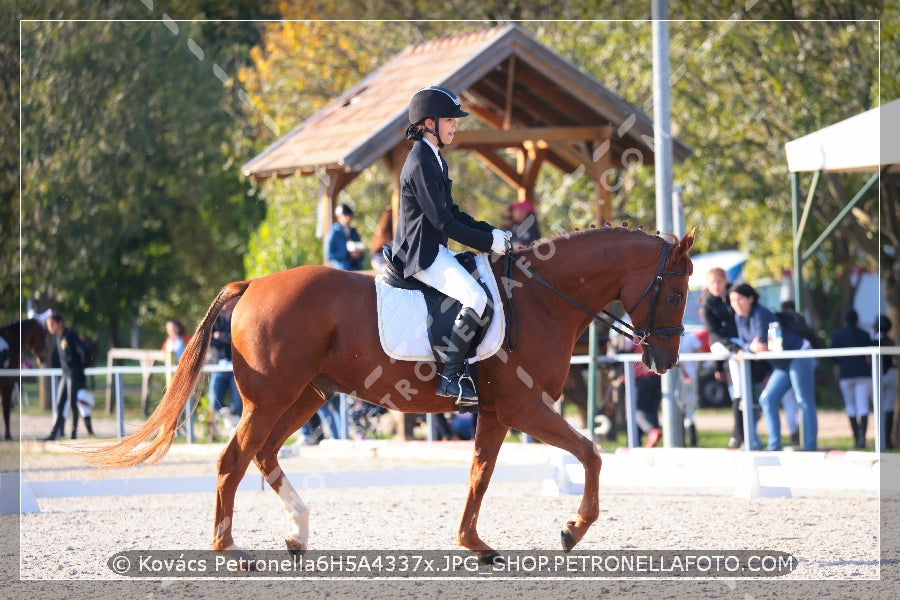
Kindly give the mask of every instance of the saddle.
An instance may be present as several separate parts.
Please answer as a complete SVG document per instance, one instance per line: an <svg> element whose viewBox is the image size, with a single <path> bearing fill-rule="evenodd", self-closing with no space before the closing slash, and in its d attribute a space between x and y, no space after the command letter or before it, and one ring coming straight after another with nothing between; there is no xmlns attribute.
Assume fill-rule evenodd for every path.
<svg viewBox="0 0 900 600"><path fill-rule="evenodd" d="M415 330L402 335L410 337L423 328L427 331L430 358L437 362L444 362L444 355L435 348L445 346L455 319L461 309L461 303L412 277L403 277L403 264L399 257L393 256L390 246L386 245L382 249L385 267L376 280L379 298L378 307L379 328L382 345L388 355L403 360L422 360L427 357L415 352L405 355L394 350L385 322L393 318L385 312L395 311L404 328ZM479 268L475 253L466 251L455 255L458 262L475 278L485 291L489 300L483 316L485 324L474 338L467 357L471 361L483 359L493 354L496 348L484 356L484 348L480 347L489 332L495 335L495 302L499 302L499 296L491 292L497 284L490 285L482 280L484 272ZM417 311L409 306L419 298L424 299L424 311ZM403 290L405 293L387 293L385 287ZM401 299L396 303L394 296ZM421 312L426 313L423 320Z"/></svg>

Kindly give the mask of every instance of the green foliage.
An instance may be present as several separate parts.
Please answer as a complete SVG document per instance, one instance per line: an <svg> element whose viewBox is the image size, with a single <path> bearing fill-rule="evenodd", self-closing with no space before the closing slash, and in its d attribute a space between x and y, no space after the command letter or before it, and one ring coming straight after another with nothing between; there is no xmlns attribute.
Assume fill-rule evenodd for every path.
<svg viewBox="0 0 900 600"><path fill-rule="evenodd" d="M223 69L208 52L204 30L219 42L245 36L211 28L209 24L162 22L30 22L22 25L22 196L23 250L22 293L42 307L60 307L81 330L95 334L107 329L112 344L119 343L119 325L133 322L161 332L164 320L175 317L190 321L199 317L220 285L243 276L242 259L249 235L265 210L230 166L246 160L232 144L229 132L243 125L235 116L240 105Z"/></svg>
<svg viewBox="0 0 900 600"><path fill-rule="evenodd" d="M589 0L571 3L489 3L459 0L438 4L403 0L370 12L337 1L240 3L225 7L203 0L144 2L41 0L19 11L22 17L151 19L146 22L23 22L21 90L11 85L0 92L0 111L13 116L5 139L17 139L18 93L22 91L22 212L17 206L18 156L10 144L0 150L0 227L16 231L21 216L23 264L18 264L18 245L7 235L0 253L4 273L22 277L22 296L62 309L80 329L95 334L104 328L120 344L119 328L133 322L159 333L165 318L197 319L222 283L321 260L323 243L316 234L317 178L295 177L253 186L239 176L238 167L411 43L516 18L540 41L645 112L652 113L652 37L649 21L538 21L542 18L648 19L650 6ZM697 252L738 247L751 253L750 277L776 276L791 264L790 182L784 159L785 142L900 96L897 48L898 8L870 1L849 3L835 0L788 4L774 0L743 3L725 12L716 1L672 4L670 42L673 134L693 148L691 157L675 167L675 181L684 187L687 227L700 226ZM824 314L847 292L847 272L854 264L875 267L879 224L884 239L899 240L900 232L879 221L876 200L866 198L804 268L812 294L829 299L818 309ZM537 187L543 231L551 233L589 225L594 185L576 173L560 173L548 166L542 170ZM452 156L456 200L472 213L495 223L516 194L473 157L461 152ZM652 229L656 225L653 168L640 168L619 173L613 198L613 219ZM367 240L391 194L385 168L376 164L351 183L341 196L357 208L356 223ZM823 230L859 185L860 176L835 176L820 184L811 215L807 243ZM14 284L0 285L0 312L11 315L18 307ZM18 30L5 29L0 40L0 59L18 52ZM461 14L478 21L395 21L389 19L454 18ZM324 18L385 18L385 22L310 21ZM277 12L289 21L252 22ZM5 80L14 81L9 60L2 60ZM249 19L229 24L215 19Z"/></svg>

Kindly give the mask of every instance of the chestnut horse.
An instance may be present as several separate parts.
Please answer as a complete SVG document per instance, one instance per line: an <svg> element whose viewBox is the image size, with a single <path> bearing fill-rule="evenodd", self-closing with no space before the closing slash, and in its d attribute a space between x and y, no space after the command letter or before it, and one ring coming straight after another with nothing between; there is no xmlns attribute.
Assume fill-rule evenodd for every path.
<svg viewBox="0 0 900 600"><path fill-rule="evenodd" d="M406 412L431 413L455 411L454 399L436 396L435 363L394 361L381 351L376 321L376 293L372 276L320 266L303 266L248 281L229 283L222 288L186 348L170 387L156 410L134 434L88 455L87 460L101 468L127 466L159 460L170 447L184 409L200 377L215 318L227 301L240 296L232 321L233 369L244 404L243 418L218 460L218 480L212 549L244 556L232 537L235 492L252 459L294 520L286 544L293 554L308 549L309 511L277 463L279 449L333 393L347 393L385 407ZM600 309L619 299L628 310L641 344L643 363L660 374L676 365L691 266L689 255L695 233L672 241L640 231L606 227L548 239L515 253L514 281L508 275L499 278L511 292L517 320L518 344L512 352L501 351L479 363L480 413L477 423L468 493L456 541L488 562L497 554L476 532L478 513L508 427L574 454L586 470L584 492L575 518L562 528L564 550L572 549L598 517L601 458L597 446L574 429L551 405L560 397L575 342ZM505 261L494 261L493 268L498 275Z"/></svg>
<svg viewBox="0 0 900 600"><path fill-rule="evenodd" d="M36 358L41 359L46 348L46 335L42 325L35 319L28 319L12 323L0 328L0 336L5 339L9 346L8 367L0 366L0 368L19 369L21 365L21 350L25 349L33 353ZM10 428L10 423L12 400L12 391L15 384L19 382L19 378L14 376L0 377L0 396L2 396L2 407L5 430L4 439L8 441L12 439Z"/></svg>

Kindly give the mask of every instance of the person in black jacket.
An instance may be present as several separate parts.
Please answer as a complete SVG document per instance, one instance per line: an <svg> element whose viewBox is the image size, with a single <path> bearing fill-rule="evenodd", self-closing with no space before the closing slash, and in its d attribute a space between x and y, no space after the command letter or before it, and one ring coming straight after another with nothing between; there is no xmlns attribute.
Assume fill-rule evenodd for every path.
<svg viewBox="0 0 900 600"><path fill-rule="evenodd" d="M400 178L401 195L397 227L393 244L393 256L404 262L403 277L413 277L448 296L460 301L462 305L445 348L435 348L443 356L445 365L438 384L437 394L455 398L460 411L477 410L478 396L473 379L467 370L466 356L473 338L484 324L482 320L488 300L487 295L475 279L457 262L447 246L449 239L483 252L492 251L501 255L506 250L509 234L460 210L452 198L447 165L439 150L454 140L458 118L467 116L453 92L441 87L426 87L416 92L411 98L408 111L410 124L405 135L415 141L402 169Z"/></svg>
<svg viewBox="0 0 900 600"><path fill-rule="evenodd" d="M233 371L217 371L210 374L210 402L218 415L225 417L235 416L240 417L242 413L242 400L235 382ZM210 344L210 352L215 363L221 366L232 366L232 352L231 321L234 308L237 303L237 299L233 299L224 305L215 322L212 329L212 338ZM226 394L230 394L230 404L226 404Z"/></svg>
<svg viewBox="0 0 900 600"><path fill-rule="evenodd" d="M734 312L729 302L728 295L730 287L726 272L721 267L714 267L707 272L701 313L709 335L709 343L712 353L732 354L741 350L734 317ZM740 373L739 362L734 359L728 359L727 379L729 383L729 391L732 399L733 429L728 446L734 448L740 447L744 441ZM716 375L718 380L725 376L724 361L718 361Z"/></svg>
<svg viewBox="0 0 900 600"><path fill-rule="evenodd" d="M831 358L838 365L839 382L854 439L854 448L859 449L865 448L865 444L869 410L873 392L872 370L869 357L862 355L846 355ZM870 335L858 326L859 315L853 307L848 307L843 314L844 326L833 333L831 348L849 348L864 347L873 345Z"/></svg>
<svg viewBox="0 0 900 600"><path fill-rule="evenodd" d="M63 375L58 388L56 408L56 420L52 430L46 441L54 441L60 438L64 432L65 420L65 412L67 401L72 414L73 420L71 434L71 439L76 439L79 411L76 400L78 391L86 387L85 366L79 348L79 338L76 330L66 326L63 317L58 313L53 313L46 321L47 330L55 337L56 349Z"/></svg>

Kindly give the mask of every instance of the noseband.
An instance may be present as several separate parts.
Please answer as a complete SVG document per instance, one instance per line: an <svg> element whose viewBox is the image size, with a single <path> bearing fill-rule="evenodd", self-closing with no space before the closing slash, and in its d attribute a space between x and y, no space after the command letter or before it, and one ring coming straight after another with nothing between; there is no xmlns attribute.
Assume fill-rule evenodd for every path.
<svg viewBox="0 0 900 600"><path fill-rule="evenodd" d="M686 272L682 270L664 269L669 253L674 244L666 241L662 249L657 274L644 290L632 308L627 311L630 315L649 294L651 298L646 327L636 328L604 309L598 315L566 294L529 268L524 262L517 263L508 250L505 256L504 275L506 291L509 307L506 317L507 323L507 347L510 352L518 345L518 323L517 316L512 304L512 297L514 268L516 264L530 277L534 279L595 320L603 323L619 333L629 337L637 337L639 345L648 346L652 345L647 340L652 334L667 340L671 336L681 336L685 330L683 326L660 328L653 329L653 323L663 276L668 275L685 276ZM622 331L616 324L623 326L631 332Z"/></svg>

